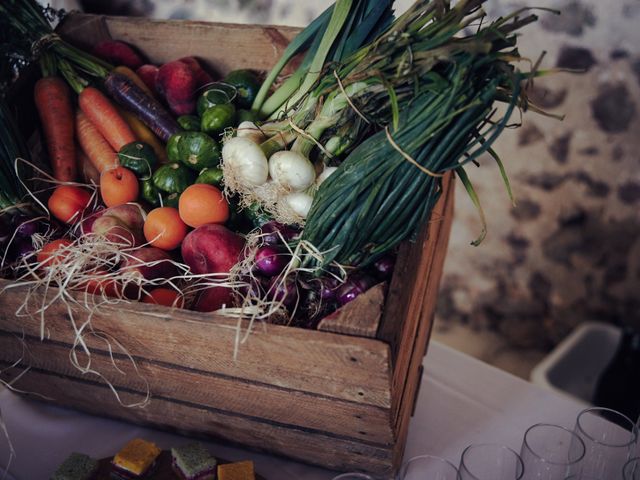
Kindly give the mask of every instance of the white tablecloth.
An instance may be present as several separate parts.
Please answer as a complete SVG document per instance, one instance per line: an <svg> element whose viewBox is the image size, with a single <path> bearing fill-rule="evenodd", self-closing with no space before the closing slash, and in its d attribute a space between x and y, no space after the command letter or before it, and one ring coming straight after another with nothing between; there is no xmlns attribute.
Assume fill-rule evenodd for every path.
<svg viewBox="0 0 640 480"><path fill-rule="evenodd" d="M505 444L519 451L523 434L527 427L538 422L548 422L573 427L576 415L583 407L571 399L533 385L436 342L432 342L424 362L424 377L416 411L411 423L405 458L425 453L445 457L457 465L462 451L469 443L494 442ZM79 451L97 458L112 456L130 439L140 437L154 441L163 448L186 443L185 438L120 422L91 416L23 399L5 389L0 389L0 409L16 453L9 472L12 480L46 480L71 451ZM215 454L228 460L251 459L256 463L256 470L270 480L330 480L336 473L265 455L211 443L209 449ZM7 441L0 430L0 468L6 464L9 450Z"/></svg>

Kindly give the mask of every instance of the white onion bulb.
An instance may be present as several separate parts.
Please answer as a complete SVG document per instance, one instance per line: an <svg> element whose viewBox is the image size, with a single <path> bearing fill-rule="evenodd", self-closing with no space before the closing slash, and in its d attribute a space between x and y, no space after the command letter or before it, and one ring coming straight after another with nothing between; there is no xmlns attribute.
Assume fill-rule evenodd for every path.
<svg viewBox="0 0 640 480"><path fill-rule="evenodd" d="M237 130L237 137L247 138L257 144L262 143L266 138L262 132L253 122L249 121L243 121L238 125Z"/></svg>
<svg viewBox="0 0 640 480"><path fill-rule="evenodd" d="M269 173L274 181L286 189L291 191L298 192L305 190L313 184L316 176L314 167L310 160L298 152L290 151L280 151L273 154L269 160Z"/></svg>
<svg viewBox="0 0 640 480"><path fill-rule="evenodd" d="M304 219L307 217L313 201L312 197L306 193L300 192L295 192L286 195L282 199L294 213Z"/></svg>
<svg viewBox="0 0 640 480"><path fill-rule="evenodd" d="M318 177L316 181L317 186L319 186L331 175L337 170L337 167L326 167Z"/></svg>
<svg viewBox="0 0 640 480"><path fill-rule="evenodd" d="M258 145L249 139L244 137L233 137L226 141L222 149L222 158L225 166L231 169L236 180L240 183L246 186L259 186L267 182L269 171L269 165L265 155Z"/></svg>

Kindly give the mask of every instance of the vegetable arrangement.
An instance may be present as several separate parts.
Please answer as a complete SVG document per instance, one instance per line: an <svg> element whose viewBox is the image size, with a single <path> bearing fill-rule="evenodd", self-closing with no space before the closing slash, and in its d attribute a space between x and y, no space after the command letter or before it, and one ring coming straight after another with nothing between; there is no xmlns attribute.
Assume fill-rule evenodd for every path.
<svg viewBox="0 0 640 480"><path fill-rule="evenodd" d="M96 45L91 53L74 48L53 32L46 16L33 0L7 0L0 4L0 24L15 49L7 59L39 57L42 76L33 89L51 169L46 203L49 226L31 255L16 257L11 275L38 285L64 282L63 288L96 294L103 298L129 299L203 311L222 310L244 316L313 327L324 316L392 275L396 247L428 219L442 189L443 174L455 171L477 204L477 197L463 167L487 152L497 161L509 190L501 161L491 147L515 109L529 108L523 85L541 72L520 72L513 65L521 60L515 31L537 19L523 10L490 23L484 21L483 0L419 0L405 13L394 19L391 0L338 0L295 38L270 73L236 70L221 78L192 56L157 65L150 64L135 47L112 39ZM28 196L14 158L28 158L15 129L3 133L14 147L4 151L0 179L4 187L0 207L12 207ZM303 58L294 74L283 80L281 71L295 56ZM6 239L3 249L15 248Z"/></svg>

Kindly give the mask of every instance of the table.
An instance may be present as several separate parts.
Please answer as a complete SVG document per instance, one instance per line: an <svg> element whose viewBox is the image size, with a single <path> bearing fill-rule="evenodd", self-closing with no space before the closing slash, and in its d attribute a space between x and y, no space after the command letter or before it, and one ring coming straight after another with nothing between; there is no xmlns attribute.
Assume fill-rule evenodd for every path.
<svg viewBox="0 0 640 480"><path fill-rule="evenodd" d="M531 384L439 343L431 342L424 364L424 376L415 414L411 422L405 458L427 453L444 457L458 465L462 450L470 443L485 442L497 442L519 450L524 432L528 426L542 421L572 427L576 416L584 406L570 398ZM183 437L118 421L100 418L24 399L2 387L0 391L0 409L17 456L11 465L9 480L45 480L71 451L79 451L97 458L111 456L130 439L140 437L155 441L162 449L188 441ZM216 455L229 460L252 459L256 464L256 470L270 480L329 480L337 473L270 456L210 442L209 448ZM0 430L0 479L9 454L8 443Z"/></svg>

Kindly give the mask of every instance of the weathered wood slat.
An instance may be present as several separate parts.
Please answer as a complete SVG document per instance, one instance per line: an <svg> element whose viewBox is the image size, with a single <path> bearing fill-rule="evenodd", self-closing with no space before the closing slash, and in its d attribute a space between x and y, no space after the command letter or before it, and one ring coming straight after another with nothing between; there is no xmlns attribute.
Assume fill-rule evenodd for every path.
<svg viewBox="0 0 640 480"><path fill-rule="evenodd" d="M394 422L399 416L399 407L405 396L405 389L408 377L417 377L417 366L411 367L415 338L420 328L429 329L435 307L435 299L423 308L424 300L428 287L428 274L434 266L438 237L446 235L448 241L448 229L441 229L454 177L449 174L443 181L443 192L433 211L431 219L422 229L416 242L403 244L400 250L396 266L387 297L387 301L378 337L389 343L393 362L392 391L392 411ZM409 290L406 285L412 285Z"/></svg>
<svg viewBox="0 0 640 480"><path fill-rule="evenodd" d="M380 283L357 297L357 301L353 301L348 303L321 320L317 330L372 338L376 337L382 315L385 299L386 283Z"/></svg>
<svg viewBox="0 0 640 480"><path fill-rule="evenodd" d="M66 38L85 46L93 45L102 39L113 38L136 45L152 63L159 65L186 56L196 56L219 73L225 73L233 69L246 68L257 70L269 70L280 57L287 44L299 32L300 28L280 26L261 26L238 24L201 22L188 20L157 20L152 22L142 18L104 17L81 15L63 25L62 32Z"/></svg>
<svg viewBox="0 0 640 480"><path fill-rule="evenodd" d="M399 438L403 439L407 437L410 419L413 414L418 391L421 386L422 374L422 364L427 348L433 325L433 320L439 287L446 255L453 216L454 205L453 186L453 177L447 184L445 194L443 198L443 220L440 225L435 241L434 256L429 270L426 274L428 278L420 312L420 322L413 343L412 354L407 371L403 394L399 401L397 408L391 408L394 415L394 430ZM401 447L394 450L394 464L399 465L402 460L405 443L401 442Z"/></svg>
<svg viewBox="0 0 640 480"><path fill-rule="evenodd" d="M91 326L117 340L134 356L222 374L243 379L270 383L275 386L321 394L331 397L383 407L390 407L388 347L383 342L323 332L311 332L301 329L275 325L257 326L245 343L240 345L235 360L234 351L238 321L223 317L180 310L171 311L163 307L134 302L118 305L104 305L91 318ZM3 308L0 314L0 329L12 332L24 331L25 335L40 336L40 318L16 318L13 314L24 300L26 290L22 287L7 289L0 298ZM45 323L51 340L68 343L74 338L66 306L56 301L47 311ZM76 324L81 325L88 319L88 311L78 308L74 315ZM86 343L92 348L105 349L105 343L89 336ZM75 292L74 297L81 301L84 295ZM52 288L48 294L55 295L57 290ZM38 298L34 303L41 306L42 300ZM0 289L9 282L0 281Z"/></svg>
<svg viewBox="0 0 640 480"><path fill-rule="evenodd" d="M301 461L344 471L356 469L381 475L389 474L391 470L391 449L367 442L355 442L335 436L324 435L302 428L285 428L279 425L261 423L243 418L230 418L200 405L157 397L144 408L121 408L107 388L94 382L41 372L33 369L19 379L14 386L28 392L43 394L56 399L56 403L68 404L87 412L102 416L114 416L134 423L188 432L214 439L218 438L233 443L286 456ZM140 395L133 393L122 393L123 401L132 403L143 399ZM12 369L8 372L15 376L21 374L21 369Z"/></svg>
<svg viewBox="0 0 640 480"><path fill-rule="evenodd" d="M450 225L445 213L452 200L449 192L453 185L453 177L450 173L443 181L443 192L433 211L429 224L423 227L422 242L412 243L408 254L415 266L412 270L413 289L408 300L400 306L404 311L402 317L407 319L401 327L399 343L404 347L397 352L392 380L392 410L395 421L402 417L399 410L406 395L409 399L414 395L410 390L412 380L417 382L417 370L422 360L426 339L417 340L420 333L424 335L430 331L436 304L436 295L449 236ZM417 354L420 360L416 365L414 359ZM432 276L433 271L438 277ZM420 351L415 353L416 348Z"/></svg>
<svg viewBox="0 0 640 480"><path fill-rule="evenodd" d="M383 444L392 444L394 437L388 410L299 391L278 388L264 384L216 375L210 372L188 369L163 362L155 362L135 357L135 369L130 359L123 355L115 353L112 358L118 370L114 366L108 351L92 351L91 368L98 372L118 390L136 391L143 395L150 391L152 397L172 398L206 406L229 415L263 419L267 422L285 422L293 427L304 427L332 434ZM20 365L70 377L90 378L99 383L106 383L93 374L85 375L73 366L69 360L71 345L50 341L42 341L34 337L24 337L18 333L14 335L0 332L0 361L10 365L22 358ZM78 350L79 360L82 364L87 358ZM27 354L23 356L25 345Z"/></svg>

